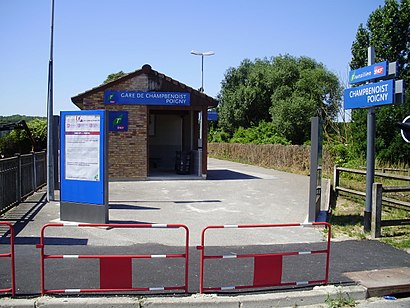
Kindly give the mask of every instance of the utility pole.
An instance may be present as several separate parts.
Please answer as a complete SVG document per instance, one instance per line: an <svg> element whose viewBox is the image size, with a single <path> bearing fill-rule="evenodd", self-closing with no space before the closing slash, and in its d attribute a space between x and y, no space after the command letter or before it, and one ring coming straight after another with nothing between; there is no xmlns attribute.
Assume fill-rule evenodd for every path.
<svg viewBox="0 0 410 308"><path fill-rule="evenodd" d="M53 145L53 45L54 23L54 0L51 0L51 18L50 41L50 56L48 70L48 83L47 106L47 200L50 202L55 200L54 191L54 168Z"/></svg>

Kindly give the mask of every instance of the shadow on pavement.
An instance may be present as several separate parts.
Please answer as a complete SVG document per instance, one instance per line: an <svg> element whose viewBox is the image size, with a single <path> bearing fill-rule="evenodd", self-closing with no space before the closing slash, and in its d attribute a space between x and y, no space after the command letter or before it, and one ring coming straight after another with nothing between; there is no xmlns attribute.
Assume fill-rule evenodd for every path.
<svg viewBox="0 0 410 308"><path fill-rule="evenodd" d="M119 210L160 210L160 208L156 207L149 207L133 205L128 204L116 203L112 203L108 205L110 209Z"/></svg>
<svg viewBox="0 0 410 308"><path fill-rule="evenodd" d="M214 170L208 170L208 174L207 179L210 180L244 180L259 179L261 178L242 173L226 169L216 169Z"/></svg>

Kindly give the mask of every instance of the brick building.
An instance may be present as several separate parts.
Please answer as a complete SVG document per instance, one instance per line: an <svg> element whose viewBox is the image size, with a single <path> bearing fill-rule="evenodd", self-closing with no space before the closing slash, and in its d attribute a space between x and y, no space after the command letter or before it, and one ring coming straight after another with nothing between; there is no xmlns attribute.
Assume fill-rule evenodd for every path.
<svg viewBox="0 0 410 308"><path fill-rule="evenodd" d="M142 68L109 83L98 86L76 96L72 97L72 102L82 110L107 110L110 124L108 148L109 166L109 178L114 180L137 179L145 179L159 175L182 173L205 178L207 173L207 120L208 108L217 107L217 101L210 97L196 90L152 69L150 65L145 64ZM187 170L178 170L184 172L176 172L176 161L179 165L181 155L184 163L189 166Z"/></svg>

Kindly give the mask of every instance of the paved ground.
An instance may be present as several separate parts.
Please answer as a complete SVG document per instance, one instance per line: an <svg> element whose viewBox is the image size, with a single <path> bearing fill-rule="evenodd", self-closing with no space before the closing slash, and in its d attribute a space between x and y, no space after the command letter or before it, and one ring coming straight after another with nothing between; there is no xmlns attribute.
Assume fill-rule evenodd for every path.
<svg viewBox="0 0 410 308"><path fill-rule="evenodd" d="M300 223L306 220L307 212L309 178L302 176L230 162L209 159L209 180L200 180L117 182L110 182L110 223L177 223L187 225L190 231L190 274L189 278L190 292L198 292L199 254L195 247L200 243L201 230L209 225L280 223ZM176 230L148 230L53 228L46 232L49 253L63 254L102 253L142 253L150 254L183 253L184 232ZM16 231L17 294L39 294L39 251L34 245L38 243L41 225L59 221L59 202L44 202L44 192L40 192L0 218L14 223ZM209 251L224 254L299 250L304 251L324 245L323 231L311 228L253 229L254 230L232 229L210 232L205 243L211 247ZM350 241L332 241L331 251L330 282L334 284L355 283L343 273L399 267L410 267L410 255L377 241ZM48 283L47 288L83 288L98 285L98 261L63 260L49 265L46 275ZM161 259L162 264L151 261L145 263L133 262L133 283L148 286L179 284L182 278L180 262L170 259ZM219 286L247 282L252 283L253 263L240 260L236 263L216 263L208 266L207 284ZM295 258L284 261L284 279L295 280L313 279L323 275L324 258L311 256L306 259ZM163 268L169 269L163 277ZM6 279L0 272L0 281Z"/></svg>

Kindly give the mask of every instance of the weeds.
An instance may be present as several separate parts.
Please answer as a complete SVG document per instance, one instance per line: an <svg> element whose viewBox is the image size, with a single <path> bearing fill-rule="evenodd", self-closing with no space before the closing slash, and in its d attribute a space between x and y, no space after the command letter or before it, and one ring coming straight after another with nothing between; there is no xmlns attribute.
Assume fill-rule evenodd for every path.
<svg viewBox="0 0 410 308"><path fill-rule="evenodd" d="M344 294L340 291L339 291L336 296L335 298L331 298L330 295L328 295L326 300L325 301L329 308L348 307L355 307L356 305L356 301L349 296L349 294Z"/></svg>

